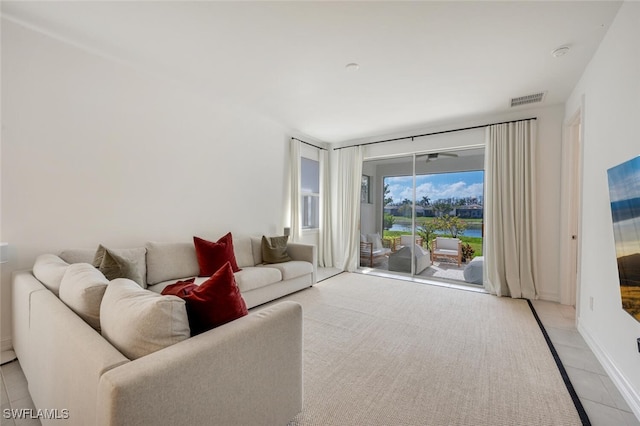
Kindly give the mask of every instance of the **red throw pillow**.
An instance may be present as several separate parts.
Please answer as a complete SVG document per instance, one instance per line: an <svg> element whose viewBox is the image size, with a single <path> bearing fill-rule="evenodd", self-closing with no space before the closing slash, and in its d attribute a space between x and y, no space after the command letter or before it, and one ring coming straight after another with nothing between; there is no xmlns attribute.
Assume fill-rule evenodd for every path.
<svg viewBox="0 0 640 426"><path fill-rule="evenodd" d="M171 284L167 286L162 290L161 295L172 295L182 297L187 294L191 292L193 289L198 287L195 283L194 285L195 278L191 278L186 280L181 281L177 281L175 284Z"/></svg>
<svg viewBox="0 0 640 426"><path fill-rule="evenodd" d="M193 237L198 262L200 270L200 276L211 276L223 266L226 262L230 262L233 272L237 272L241 270L238 266L236 262L232 238L230 231L216 242L207 241L198 237Z"/></svg>
<svg viewBox="0 0 640 426"><path fill-rule="evenodd" d="M230 262L227 262L207 280L198 286L192 283L177 283L170 286L170 291L178 290L176 295L186 300L186 308L192 337L199 334L248 314L248 310L237 286ZM183 287L178 289L179 285Z"/></svg>

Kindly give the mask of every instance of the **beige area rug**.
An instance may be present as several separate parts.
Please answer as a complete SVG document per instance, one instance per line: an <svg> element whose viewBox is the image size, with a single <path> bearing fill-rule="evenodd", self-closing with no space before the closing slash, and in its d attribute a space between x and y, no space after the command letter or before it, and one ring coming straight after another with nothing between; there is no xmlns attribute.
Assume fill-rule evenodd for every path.
<svg viewBox="0 0 640 426"><path fill-rule="evenodd" d="M286 298L303 304L304 315L304 410L289 424L298 425L582 425L581 421L548 347L526 301L378 277L344 273Z"/></svg>

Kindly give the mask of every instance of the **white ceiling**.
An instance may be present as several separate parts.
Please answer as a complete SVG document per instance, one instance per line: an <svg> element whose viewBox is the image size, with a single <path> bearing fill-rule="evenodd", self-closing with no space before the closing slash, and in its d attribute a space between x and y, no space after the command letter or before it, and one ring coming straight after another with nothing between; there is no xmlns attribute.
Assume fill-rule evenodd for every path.
<svg viewBox="0 0 640 426"><path fill-rule="evenodd" d="M341 142L507 111L511 98L546 90L545 106L565 102L619 9L620 1L446 2L208 2L204 1L136 2L2 2L3 15L108 56L182 83L218 101L228 102L256 110L298 133L325 142ZM550 52L563 44L571 47L569 54L555 59ZM356 72L346 70L345 65L354 61L361 66Z"/></svg>

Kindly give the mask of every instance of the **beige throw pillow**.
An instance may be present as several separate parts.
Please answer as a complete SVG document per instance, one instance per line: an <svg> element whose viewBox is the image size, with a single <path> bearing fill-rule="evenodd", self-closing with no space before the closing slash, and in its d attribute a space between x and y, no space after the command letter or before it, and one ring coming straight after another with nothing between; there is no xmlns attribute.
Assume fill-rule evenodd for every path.
<svg viewBox="0 0 640 426"><path fill-rule="evenodd" d="M68 267L62 279L60 286L59 296L62 301L79 316L95 329L100 331L100 308L101 302L109 281L101 272L90 264L86 263L75 263Z"/></svg>
<svg viewBox="0 0 640 426"><path fill-rule="evenodd" d="M174 296L164 296L142 288L133 281L126 279L115 279L108 285L101 303L100 314L102 334L109 342L128 358L133 360L175 344L190 337L190 331L185 303L181 298Z"/></svg>
<svg viewBox="0 0 640 426"><path fill-rule="evenodd" d="M268 237L262 236L262 256L263 262L268 264L281 263L291 261L291 259L287 252L287 246L288 236Z"/></svg>

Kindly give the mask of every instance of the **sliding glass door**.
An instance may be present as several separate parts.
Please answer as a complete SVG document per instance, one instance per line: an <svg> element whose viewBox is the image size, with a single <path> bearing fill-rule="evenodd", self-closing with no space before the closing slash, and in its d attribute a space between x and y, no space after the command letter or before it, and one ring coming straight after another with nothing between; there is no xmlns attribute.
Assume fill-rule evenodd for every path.
<svg viewBox="0 0 640 426"><path fill-rule="evenodd" d="M363 168L363 182L369 182L370 198L364 198L361 207L361 267L367 270L416 277L481 284L482 276L484 157L484 149L437 153L418 153L406 156L365 161Z"/></svg>
<svg viewBox="0 0 640 426"><path fill-rule="evenodd" d="M407 230L411 230L414 217L414 173L413 169L414 159L412 155L407 156L365 161L363 165L363 182L369 181L371 186L370 190L371 196L368 202L361 202L361 235L360 266L364 268L387 272L389 271L412 275L412 269L410 257L399 263L400 257L396 254L401 248L402 239L400 237L407 234ZM391 180L386 178L393 175Z"/></svg>

